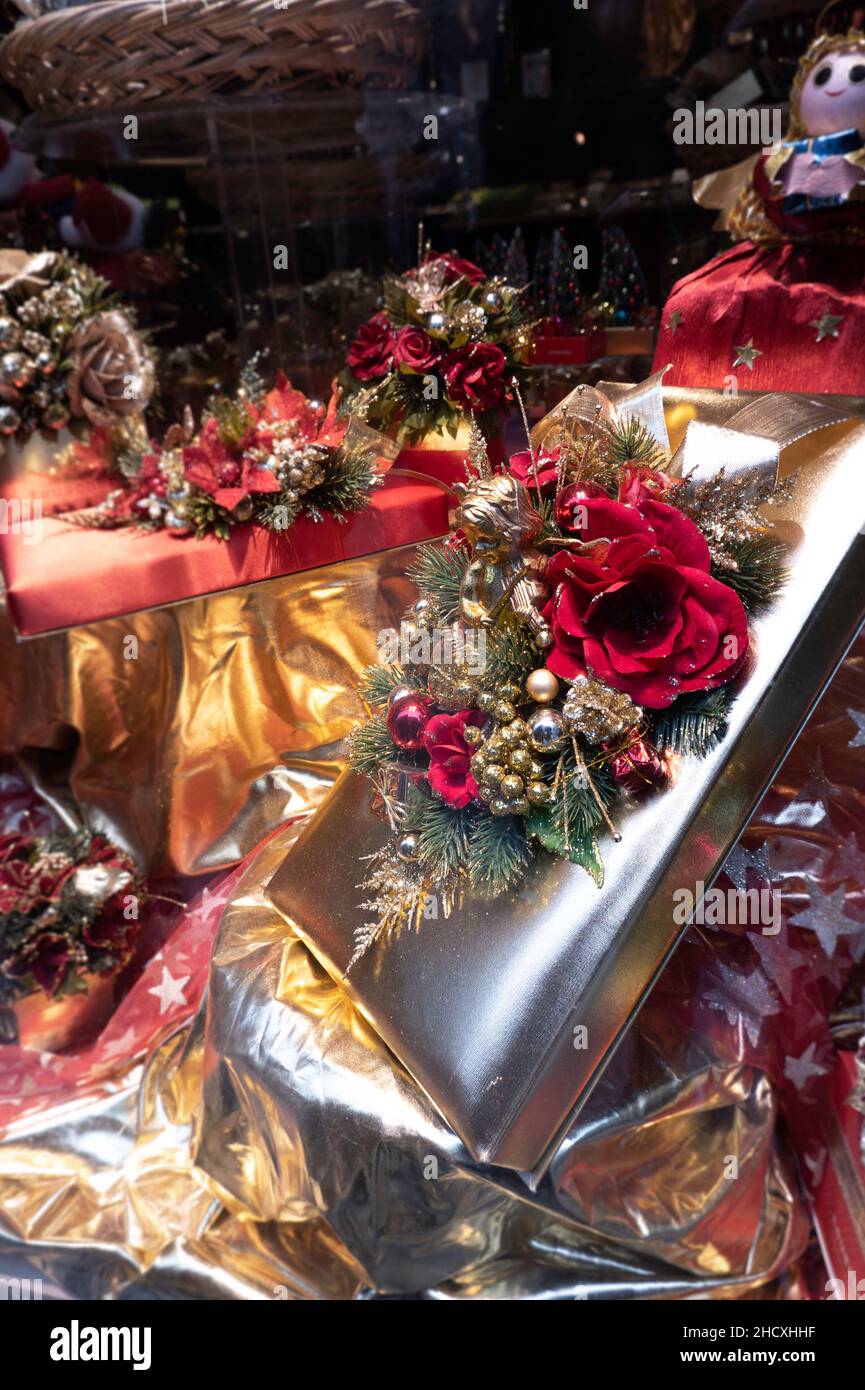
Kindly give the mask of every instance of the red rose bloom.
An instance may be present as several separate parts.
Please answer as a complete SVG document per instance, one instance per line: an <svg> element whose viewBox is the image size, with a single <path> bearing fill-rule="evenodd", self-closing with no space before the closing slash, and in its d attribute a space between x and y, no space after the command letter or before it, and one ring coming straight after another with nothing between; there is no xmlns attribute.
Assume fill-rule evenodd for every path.
<svg viewBox="0 0 865 1390"><path fill-rule="evenodd" d="M423 735L424 746L430 757L429 782L434 792L455 809L462 809L477 797L478 787L470 768L472 750L464 739L462 731L467 725L484 726L487 716L480 711L472 710L448 714L444 713L433 716L426 724Z"/></svg>
<svg viewBox="0 0 865 1390"><path fill-rule="evenodd" d="M394 339L391 327L386 316L379 312L362 325L347 355L347 363L354 376L361 382L385 376L390 369L391 361L394 346Z"/></svg>
<svg viewBox="0 0 865 1390"><path fill-rule="evenodd" d="M557 481L557 471L561 449L557 447L548 453L541 451L536 456L536 470L533 465L531 452L527 450L510 456L508 472L525 486L534 489L539 484L542 495L549 496L555 492Z"/></svg>
<svg viewBox="0 0 865 1390"><path fill-rule="evenodd" d="M561 551L552 558L546 575L554 592L544 611L555 638L546 665L558 675L569 680L583 673L593 676L649 708L665 708L683 693L717 687L733 679L749 646L747 620L741 601L733 590L711 576L708 546L697 526L672 506L647 499L634 508L606 498L588 498L582 504L580 536L585 542L603 538L610 542L590 557Z"/></svg>
<svg viewBox="0 0 865 1390"><path fill-rule="evenodd" d="M499 347L490 343L475 343L456 350L447 355L445 375L447 395L454 404L469 410L488 410L500 405L503 389L503 376L506 362L505 355Z"/></svg>
<svg viewBox="0 0 865 1390"><path fill-rule="evenodd" d="M428 256L427 263L434 262L444 265L447 269L449 282L452 283L463 277L470 285L475 286L481 284L487 279L486 272L471 261L452 254L444 254Z"/></svg>
<svg viewBox="0 0 865 1390"><path fill-rule="evenodd" d="M677 481L662 472L637 463L629 463L622 468L619 477L618 500L626 504L635 505L644 500L661 499L676 486Z"/></svg>
<svg viewBox="0 0 865 1390"><path fill-rule="evenodd" d="M393 346L393 359L395 364L401 371L418 374L423 374L432 370L438 361L438 357L432 342L427 333L418 327L406 326L398 333Z"/></svg>

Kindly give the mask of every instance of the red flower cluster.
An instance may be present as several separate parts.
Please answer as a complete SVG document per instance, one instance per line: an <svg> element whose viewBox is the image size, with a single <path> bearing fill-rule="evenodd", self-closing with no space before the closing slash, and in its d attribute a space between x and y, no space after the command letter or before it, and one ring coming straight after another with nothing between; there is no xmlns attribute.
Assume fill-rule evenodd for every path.
<svg viewBox="0 0 865 1390"><path fill-rule="evenodd" d="M160 466L165 452L180 445L185 481L229 512L256 495L280 492L280 482L271 470L260 465L261 454L271 451L279 428L289 424L298 443L313 443L336 449L343 440L347 424L336 419L338 392L334 391L327 409L312 406L303 393L293 388L281 370L274 386L260 402L244 401L242 405L249 427L226 438L218 418L208 418L196 437L189 442L175 441L180 432L176 426L169 429L162 446L155 446L144 458L134 486L115 505L116 516L137 517L138 502L149 496L165 497L167 485Z"/></svg>
<svg viewBox="0 0 865 1390"><path fill-rule="evenodd" d="M748 625L743 605L734 590L712 577L708 546L700 530L684 513L652 496L657 475L628 477L625 487L637 500L629 505L578 485L562 496L559 519L563 525L570 517L571 527L583 542L601 542L590 555L561 551L552 558L546 575L554 590L544 612L555 638L546 663L554 673L570 680L581 674L593 676L648 708L663 709L684 693L714 688L729 682L742 664L748 647Z"/></svg>
<svg viewBox="0 0 865 1390"><path fill-rule="evenodd" d="M138 917L127 919L123 911L126 895L140 891L140 879L131 859L102 836L61 835L47 838L13 832L0 838L0 999L25 995L37 988L51 996L59 991L71 972L104 969L117 970L129 960L139 929ZM108 896L97 898L77 880L79 871L96 871L101 868L110 874ZM110 891L111 881L119 879L121 886ZM93 911L83 905L92 897Z"/></svg>
<svg viewBox="0 0 865 1390"><path fill-rule="evenodd" d="M453 714L441 713L434 715L426 724L423 735L424 746L430 758L429 781L433 791L455 809L462 809L477 797L478 787L470 768L472 751L462 734L467 725L484 726L488 716L477 710L465 710Z"/></svg>
<svg viewBox="0 0 865 1390"><path fill-rule="evenodd" d="M436 373L442 378L448 400L454 405L469 412L495 409L502 402L507 359L501 348L493 342L472 342L451 349L443 339L432 336L420 326L407 325L396 331L385 312L379 312L361 326L347 355L347 366L358 381L366 383L382 379L394 370L404 374L426 375ZM473 263L452 255L428 256L426 264L434 263L445 268L445 283L450 286L463 279L470 288L486 281L485 272Z"/></svg>

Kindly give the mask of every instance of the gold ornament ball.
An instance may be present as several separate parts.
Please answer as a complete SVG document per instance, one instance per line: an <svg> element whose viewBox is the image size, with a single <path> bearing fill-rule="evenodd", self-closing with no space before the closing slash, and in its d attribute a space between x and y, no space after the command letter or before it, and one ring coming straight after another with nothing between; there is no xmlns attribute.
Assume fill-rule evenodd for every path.
<svg viewBox="0 0 865 1390"><path fill-rule="evenodd" d="M521 796L524 790L524 783L522 778L515 774L508 774L502 780L500 789L503 796L510 800L516 797Z"/></svg>
<svg viewBox="0 0 865 1390"><path fill-rule="evenodd" d="M494 787L498 787L502 782L506 775L506 768L500 764L494 763L486 766L484 773L484 780Z"/></svg>
<svg viewBox="0 0 865 1390"><path fill-rule="evenodd" d="M498 734L499 746L506 748L513 748L523 740L523 735L512 724L508 725L507 724L499 729Z"/></svg>
<svg viewBox="0 0 865 1390"><path fill-rule="evenodd" d="M528 784L526 791L526 796L529 803L535 806L543 806L549 804L551 797L551 789L547 784L539 781L534 781Z"/></svg>
<svg viewBox="0 0 865 1390"><path fill-rule="evenodd" d="M513 703L503 698L498 698L492 706L492 712L495 718L501 723L507 725L516 718L516 709Z"/></svg>
<svg viewBox="0 0 865 1390"><path fill-rule="evenodd" d="M525 684L527 695L538 704L548 704L554 700L558 694L560 687L558 679L552 672L545 668L540 668L531 672L527 678Z"/></svg>
<svg viewBox="0 0 865 1390"><path fill-rule="evenodd" d="M500 688L500 697L515 703L518 701L521 693L520 686L514 682L504 682Z"/></svg>
<svg viewBox="0 0 865 1390"><path fill-rule="evenodd" d="M477 699L478 706L482 711L487 712L491 711L497 697L491 692L485 691L480 693Z"/></svg>
<svg viewBox="0 0 865 1390"><path fill-rule="evenodd" d="M462 734L464 740L468 745L473 747L479 745L483 740L483 730L476 725L467 725L463 727Z"/></svg>
<svg viewBox="0 0 865 1390"><path fill-rule="evenodd" d="M511 752L508 760L510 766L515 772L524 773L531 770L532 762L532 758L530 750L525 745L519 745Z"/></svg>

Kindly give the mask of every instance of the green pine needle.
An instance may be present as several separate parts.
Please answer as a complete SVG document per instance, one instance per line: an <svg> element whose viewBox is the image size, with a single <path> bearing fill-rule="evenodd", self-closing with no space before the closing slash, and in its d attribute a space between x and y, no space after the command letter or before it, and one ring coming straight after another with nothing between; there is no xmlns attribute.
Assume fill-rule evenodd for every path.
<svg viewBox="0 0 865 1390"><path fill-rule="evenodd" d="M665 455L648 428L632 415L626 415L621 420L614 423L610 429L609 456L612 462L620 465L632 461L637 461L651 468L660 467L665 461Z"/></svg>
<svg viewBox="0 0 865 1390"><path fill-rule="evenodd" d="M340 519L365 507L373 490L382 482L373 462L365 452L345 449L338 454L326 478L302 497L301 506L303 511L318 521L329 513Z"/></svg>
<svg viewBox="0 0 865 1390"><path fill-rule="evenodd" d="M474 824L475 808L471 806L458 810L438 798L425 796L412 786L408 795L404 828L419 833L418 859L434 884L442 882L465 867L468 855L469 837Z"/></svg>
<svg viewBox="0 0 865 1390"><path fill-rule="evenodd" d="M296 502L289 500L287 492L259 494L255 501L255 513L256 521L269 530L278 533L288 530L297 517L299 509Z"/></svg>
<svg viewBox="0 0 865 1390"><path fill-rule="evenodd" d="M373 706L385 705L392 691L399 685L407 684L420 689L424 688L424 683L416 668L411 667L407 670L399 664L375 664L366 668L362 673L358 688L359 697L367 704Z"/></svg>
<svg viewBox="0 0 865 1390"><path fill-rule="evenodd" d="M521 687L530 672L543 664L543 660L524 627L510 610L506 609L494 627L484 630L486 641L486 664L483 681L484 688L494 690L505 683L515 683Z"/></svg>
<svg viewBox="0 0 865 1390"><path fill-rule="evenodd" d="M682 696L670 708L655 715L650 734L652 741L659 750L701 757L706 756L726 735L728 714L733 698L729 687L722 687L715 690Z"/></svg>
<svg viewBox="0 0 865 1390"><path fill-rule="evenodd" d="M719 566L713 569L716 578L730 587L737 593L747 612L754 614L768 607L781 592L785 584L787 575L786 560L787 551L784 543L770 536L758 536L725 545L725 551L736 564L736 569Z"/></svg>
<svg viewBox="0 0 865 1390"><path fill-rule="evenodd" d="M376 716L356 726L349 736L347 743L349 763L354 770L363 774L372 775L386 762L394 760L400 756L400 751L394 743L383 717Z"/></svg>
<svg viewBox="0 0 865 1390"><path fill-rule="evenodd" d="M495 816L483 810L478 815L469 836L466 867L473 892L485 898L495 898L511 890L523 876L532 858L532 850L526 835L523 821L518 816Z"/></svg>
<svg viewBox="0 0 865 1390"><path fill-rule="evenodd" d="M420 546L414 560L408 569L408 576L417 586L421 594L432 599L435 606L442 614L447 615L458 608L462 583L469 561L469 556L461 550L446 547L439 542Z"/></svg>

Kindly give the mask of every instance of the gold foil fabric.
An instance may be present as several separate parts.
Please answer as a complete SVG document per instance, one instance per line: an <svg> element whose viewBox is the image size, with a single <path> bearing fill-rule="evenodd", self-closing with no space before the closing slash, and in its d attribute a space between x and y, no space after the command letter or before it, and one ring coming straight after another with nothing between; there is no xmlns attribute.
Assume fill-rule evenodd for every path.
<svg viewBox="0 0 865 1390"><path fill-rule="evenodd" d="M37 787L68 817L77 815L127 849L150 874L202 874L238 861L276 824L316 805L342 765L342 740L363 713L355 689L359 671L374 659L377 632L397 624L414 591L404 574L414 547L404 547L27 641L17 640L5 612L0 617L0 751L19 754Z"/></svg>
<svg viewBox="0 0 865 1390"><path fill-rule="evenodd" d="M207 1008L162 1044L144 1067L134 1066L71 1103L22 1122L0 1139L0 1276L21 1260L63 1294L74 1297L304 1298L340 1299L419 1295L429 1299L775 1297L804 1246L805 1230L787 1162L775 1141L775 1101L764 1076L744 1067L720 1067L709 1051L677 1045L667 1056L634 1032L618 1071L564 1145L543 1186L533 1194L518 1175L477 1164L342 992L283 923L266 896L267 883L297 831L287 828L253 857L224 912L214 955ZM736 1158L747 1183L723 1182L723 1157Z"/></svg>

